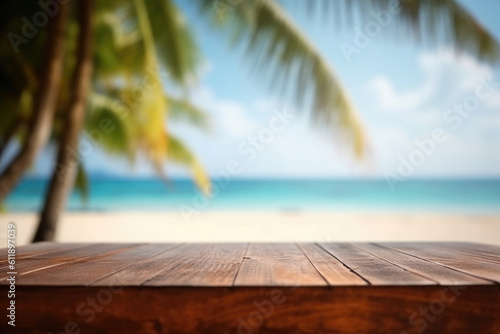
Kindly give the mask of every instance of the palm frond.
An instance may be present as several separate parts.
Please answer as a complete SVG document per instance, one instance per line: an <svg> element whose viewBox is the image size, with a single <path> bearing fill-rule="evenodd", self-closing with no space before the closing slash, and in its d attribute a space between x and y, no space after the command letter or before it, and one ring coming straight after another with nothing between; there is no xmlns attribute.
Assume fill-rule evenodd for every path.
<svg viewBox="0 0 500 334"><path fill-rule="evenodd" d="M156 0L146 0L145 3L148 10L149 18L154 39L160 62L166 69L171 80L179 83L183 83L191 76L195 75L196 68L200 61L199 51L186 19L176 5L174 1Z"/></svg>
<svg viewBox="0 0 500 334"><path fill-rule="evenodd" d="M145 4L142 0L134 0L134 4L145 49L145 68L144 77L150 77L147 86L143 83L147 82L143 80L142 95L138 102L137 112L141 115L139 127L141 132L140 136L144 139L144 146L149 155L149 157L159 172L163 171L162 163L167 154L168 142L165 137L166 127L165 121L167 114L167 102L164 97L163 89L160 76L160 67L157 58L155 43L150 19Z"/></svg>
<svg viewBox="0 0 500 334"><path fill-rule="evenodd" d="M85 125L85 130L89 138L93 140L106 151L111 154L118 155L126 155L129 159L133 159L134 153L134 131L133 127L134 123L131 119L127 119L130 114L127 106L122 103L117 99L94 92L90 96L88 104L88 110Z"/></svg>
<svg viewBox="0 0 500 334"><path fill-rule="evenodd" d="M208 116L207 112L203 110L186 99L180 98L175 97L171 95L166 95L169 107L169 118L172 120L184 120L205 130L209 128Z"/></svg>
<svg viewBox="0 0 500 334"><path fill-rule="evenodd" d="M94 34L95 47L94 48L94 65L97 78L105 77L111 77L115 75L125 75L130 77L135 73L139 72L143 63L144 54L138 46L140 39L140 35L137 30L128 31L119 14L114 12L101 12L96 16Z"/></svg>
<svg viewBox="0 0 500 334"><path fill-rule="evenodd" d="M280 87L283 93L288 87L293 90L296 102L300 105L308 105L312 111L312 118L316 123L329 129L334 129L337 136L353 144L354 151L359 156L363 153L365 146L364 132L362 128L357 114L346 92L332 69L316 48L291 20L277 2L270 0L245 1L234 7L229 15L219 16L212 6L212 1L205 0L202 6L205 10L213 14L215 19L222 27L229 28L237 33L235 39L247 44L247 54L255 60L256 67L265 73L272 72L271 82L274 87Z"/></svg>
<svg viewBox="0 0 500 334"><path fill-rule="evenodd" d="M373 0L369 1L361 0L314 0L301 2L290 0L284 0L285 5L290 8L302 6L307 6L306 12L316 16L320 10L325 18L337 20L341 17L337 13L342 13L347 17L341 25L351 24L357 20L363 28L368 21L377 21L373 14L384 10L388 17L385 29L381 29L381 33L406 39L411 38L428 45L447 45L460 52L464 52L476 57L480 60L495 62L500 61L500 48L497 40L481 23L456 0Z"/></svg>
<svg viewBox="0 0 500 334"><path fill-rule="evenodd" d="M211 183L209 178L202 165L194 155L179 139L175 137L170 134L168 139L169 141L169 146L168 157L170 161L187 166L191 169L193 179L196 184L201 191L205 194L209 194L211 190Z"/></svg>
<svg viewBox="0 0 500 334"><path fill-rule="evenodd" d="M85 129L88 137L92 139L109 153L118 156L127 156L131 161L139 150L144 150L142 134L137 128L137 119L141 114L129 109L129 105L120 100L119 96L127 95L124 91L116 90L105 95L94 92L90 95ZM163 164L165 160L176 163L190 168L194 181L201 191L207 194L210 190L210 181L202 165L192 152L179 139L164 131L163 133L168 149L165 154L165 159L159 163L150 159L161 177L165 176L163 172ZM167 97L180 106L175 107L180 109L176 112L181 113L191 106L193 115L187 117L204 119L205 113L188 102L178 99ZM186 117L179 114L178 117Z"/></svg>

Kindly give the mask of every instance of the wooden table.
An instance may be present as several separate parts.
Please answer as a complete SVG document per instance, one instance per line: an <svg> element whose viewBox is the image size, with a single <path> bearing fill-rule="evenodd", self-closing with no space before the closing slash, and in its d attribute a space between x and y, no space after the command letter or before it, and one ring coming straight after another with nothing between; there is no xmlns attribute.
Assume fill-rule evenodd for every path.
<svg viewBox="0 0 500 334"><path fill-rule="evenodd" d="M461 333L473 334L500 333L500 247L467 243L377 243L271 244L70 244L41 243L16 248L16 328L8 326L5 314L1 318L0 331L8 333L313 333ZM1 309L7 312L7 249L1 249L0 263L3 288Z"/></svg>

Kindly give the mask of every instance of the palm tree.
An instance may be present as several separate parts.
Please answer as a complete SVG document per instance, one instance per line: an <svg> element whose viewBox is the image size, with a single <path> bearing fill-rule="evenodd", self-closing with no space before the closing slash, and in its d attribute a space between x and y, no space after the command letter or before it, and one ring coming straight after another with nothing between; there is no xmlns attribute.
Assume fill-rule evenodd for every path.
<svg viewBox="0 0 500 334"><path fill-rule="evenodd" d="M91 131L98 128L101 121L111 116L115 127L120 127L117 153L133 157L139 149L147 154L159 174L163 176L163 161L167 158L192 168L195 181L204 192L209 191L209 181L201 165L182 142L168 133L164 124L168 103L176 113L200 117L204 113L185 100L181 100L165 94L157 69L162 65L171 67L176 75L172 81L181 85L190 72L194 63L180 62L176 59L176 63L158 62L154 38L151 26L150 17L143 1L134 1L132 7L121 6L132 19L132 26L137 25L137 37L124 42L116 48L108 48L98 42L107 43L106 39L97 42L97 70L93 85L98 91L91 95L91 100L98 100L91 104L89 127ZM85 7L79 10L80 15L86 14L86 17L80 17L80 27L79 50L75 70L74 98L64 125L64 132L60 137L58 157L55 172L52 177L34 241L53 240L58 220L72 185L76 178L77 184L83 191L86 187L82 180L86 180L82 166L78 164L78 156L70 152L77 152L77 137L80 131L83 118L83 109L87 96L81 86L85 81L88 85L91 81L90 73L83 66L90 63L90 53L80 51L90 44L90 38L93 34L90 23L90 3L80 4ZM124 36L125 32L119 22L110 18L106 8L98 8L97 16L103 26L118 36ZM144 69L149 69L150 84L139 83L141 98L123 99L128 95L132 95L134 87L144 74ZM105 135L102 143L113 150L117 141L114 135ZM177 48L179 52L193 52L185 47L194 50L189 39L187 43L181 41ZM110 84L108 80L124 74L129 75L124 84ZM121 58L122 54L135 47L139 58ZM165 20L176 19L169 15L173 8L165 6L163 10ZM173 30L182 31L183 27L177 27L173 24ZM107 63L103 64L104 56L108 56ZM110 53L114 55L114 61L109 59ZM143 62L142 66L137 67L138 62ZM107 100L106 97L112 97L112 101ZM83 32L87 38L81 38ZM72 113L76 107L77 114Z"/></svg>
<svg viewBox="0 0 500 334"><path fill-rule="evenodd" d="M167 102L171 111L170 118L184 118L203 128L206 124L205 113L185 99L168 95L162 91L157 71L158 64L154 53L143 50L147 45L151 51L154 42L151 38L151 34L147 35L148 41L134 37L123 38L126 34L115 14L116 6L109 2L99 4L96 9L97 24L97 46L95 55L90 54L94 27L91 21L91 2L80 1L78 10L79 16L76 22L71 21L65 26L71 29L66 35L68 49L76 49L76 66L71 52L63 65L65 73L73 73L74 83L69 85L66 74L62 79L63 83L56 106L52 140L59 139L59 149L57 163L50 183L35 240L52 240L59 214L76 175L76 188L84 194L88 192L87 178L83 166L71 152L76 152L77 140L83 119L89 83L91 79L94 92L90 95L90 104L86 127L90 133L99 127L102 120L111 121L115 130L98 141L108 152L132 157L140 150L147 152L160 174L164 171L160 160L164 157L191 168L195 182L203 192L208 192L210 183L201 164L182 141L167 133L163 123ZM190 53L189 57L167 64L173 71L175 81L182 81L194 71L194 50L192 40L181 41L177 51L181 53ZM23 106L23 110L8 129L2 129L3 138L2 145L7 143L18 132L21 143L24 136L18 124L29 107L21 103L15 107ZM152 90L142 84L137 85L140 91L146 91L150 96L135 100L126 98L128 94L137 90L135 79L143 77L146 73L153 77L155 83ZM20 85L24 90L16 95L16 100L24 101L37 84L28 85L25 79ZM120 74L126 77L125 83L120 85L109 85L109 80L117 78ZM141 58L147 52L150 56L147 64L141 64ZM33 60L22 62L23 68L31 69ZM18 74L12 74L4 81L11 84ZM144 4L137 2L139 9L144 17ZM96 70L92 78L91 72L92 63L96 63ZM174 27L178 33L182 33L185 27ZM78 34L72 29L76 24L79 29ZM140 56L124 58L124 54ZM38 42L38 49L43 47ZM155 133L152 129L160 129ZM123 110L127 111L126 118ZM63 109L70 109L67 113Z"/></svg>
<svg viewBox="0 0 500 334"><path fill-rule="evenodd" d="M54 240L55 224L57 222L60 211L62 211L65 205L67 196L71 188L76 177L77 168L74 167L78 163L70 152L76 151L79 137L83 122L87 99L87 95L91 87L93 66L92 57L92 38L93 34L92 21L93 0L80 0L78 10L78 19L79 29L76 56L76 62L72 87L72 95L64 124L64 128L61 136L59 140L59 149L57 159L57 164L51 180L47 194L45 203L41 214L39 226L33 241Z"/></svg>
<svg viewBox="0 0 500 334"><path fill-rule="evenodd" d="M58 96L62 73L64 53L64 39L66 23L68 18L69 10L69 5L61 5L58 14L48 24L47 39L43 64L41 67L41 84L39 89L36 94L32 114L27 126L27 135L19 152L2 173L0 177L0 202L1 204L7 195L21 178L24 172L34 160L38 152L45 144L49 138L53 121ZM4 133L5 137L3 145L11 138L19 127L21 120L15 119L8 130ZM11 111L8 109L3 109L5 114ZM3 64L8 67L8 62Z"/></svg>
<svg viewBox="0 0 500 334"><path fill-rule="evenodd" d="M312 117L318 125L330 130L343 141L352 144L355 154L362 155L366 142L360 122L354 107L333 70L314 46L293 22L284 8L299 10L304 8L315 17L319 10L327 17L346 11L353 20L368 20L370 11L388 8L392 0L311 1L299 2L270 0L236 1L226 2L222 0L199 0L201 14L212 18L222 30L231 31L230 39L246 44L247 53L254 61L257 69L271 74L269 82L284 95L293 90L297 103L310 108ZM94 12L96 24L96 52L94 56L94 72L91 97L101 95L124 101L123 96L146 73L145 68L153 69L153 81L161 82L158 69L165 69L174 83L182 86L188 76L194 74L198 58L193 37L180 11L172 0L155 1L151 0L111 0L98 3ZM399 5L399 14L395 16L390 31L425 37L425 41L446 43L455 47L458 51L470 53L482 60L498 61L498 43L466 10L453 0L400 0ZM144 150L159 173L163 171L163 162L176 142L168 133L164 123L173 104L159 84L148 90L144 90L143 98L129 109L129 116L122 127L131 133L132 147L122 147L121 153ZM4 172L0 177L0 203L20 178ZM75 173L62 173L69 181L53 182L55 188L62 187L65 191L59 191L61 198L66 196ZM47 199L44 211L59 212L59 207L51 209L55 201ZM51 214L51 222L42 226L55 226L57 215ZM42 141L30 151L33 156L46 141ZM54 86L52 81L44 78L43 87ZM24 148L31 139L33 132L27 132ZM109 45L98 43L107 38L113 42ZM11 138L6 128L1 134L6 138ZM220 15L221 3L226 10ZM119 111L115 104L110 110ZM13 162L5 171L12 170ZM48 38L49 42L54 39L52 34ZM83 24L79 24L81 36ZM60 108L72 112L72 108ZM65 143L63 136L59 143Z"/></svg>

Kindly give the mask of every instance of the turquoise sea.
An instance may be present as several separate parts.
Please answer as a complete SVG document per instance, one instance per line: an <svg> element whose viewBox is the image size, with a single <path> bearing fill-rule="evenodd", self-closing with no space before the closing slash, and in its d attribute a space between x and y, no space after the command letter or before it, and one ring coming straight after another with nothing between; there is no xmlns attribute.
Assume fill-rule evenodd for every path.
<svg viewBox="0 0 500 334"><path fill-rule="evenodd" d="M169 211L190 208L206 210L235 210L326 211L415 211L485 213L500 213L500 180L430 180L406 181L397 185L395 191L391 191L385 180L231 180L210 199L201 196L190 180L174 180L167 184L161 181L152 179L114 179L96 178L91 180L89 201L83 202L79 194L72 194L68 206L69 210L84 211L88 210L101 211L132 210ZM34 211L40 208L47 184L45 180L28 179L22 182L4 203L8 211Z"/></svg>

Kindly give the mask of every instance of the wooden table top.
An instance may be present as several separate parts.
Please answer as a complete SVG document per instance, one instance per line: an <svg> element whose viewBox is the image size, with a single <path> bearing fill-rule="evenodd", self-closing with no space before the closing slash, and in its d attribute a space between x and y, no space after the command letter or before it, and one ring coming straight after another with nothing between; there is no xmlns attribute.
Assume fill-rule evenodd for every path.
<svg viewBox="0 0 500 334"><path fill-rule="evenodd" d="M280 243L264 244L86 244L40 243L17 247L16 259L17 285L42 286L107 286L111 285L128 286L163 287L193 286L202 287L297 286L313 287L320 286L373 286L492 285L500 283L500 246L453 242L455 243L336 243L302 244ZM8 273L7 250L0 250L1 284L6 285Z"/></svg>
<svg viewBox="0 0 500 334"><path fill-rule="evenodd" d="M104 333L217 333L360 334L415 333L438 334L447 333L500 334L500 247L467 243L394 243L246 244L69 244L41 243L16 248L15 279L10 276L6 249L0 250L1 283L6 291L15 292L10 301L15 301L15 327L4 321L0 322L0 333ZM0 301L3 310L8 307L9 299L4 297Z"/></svg>

